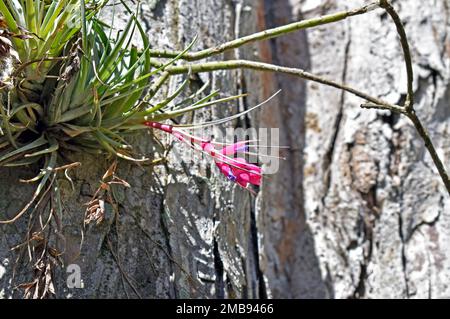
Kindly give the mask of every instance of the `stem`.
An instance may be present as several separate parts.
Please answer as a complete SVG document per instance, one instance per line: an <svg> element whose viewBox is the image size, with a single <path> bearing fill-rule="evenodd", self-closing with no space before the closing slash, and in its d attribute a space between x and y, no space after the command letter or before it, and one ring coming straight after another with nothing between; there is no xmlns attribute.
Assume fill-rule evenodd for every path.
<svg viewBox="0 0 450 319"><path fill-rule="evenodd" d="M403 51L407 74L407 97L404 106L400 112L408 117L412 122L418 133L424 142L426 147L429 152L447 190L450 196L450 180L445 166L438 154L429 134L417 115L414 109L413 70L411 52L405 29L400 17L396 11L389 2L388 0L380 0L380 5L390 16L395 23Z"/></svg>
<svg viewBox="0 0 450 319"><path fill-rule="evenodd" d="M414 125L418 133L424 141L425 145L428 150L439 173L442 179L449 194L450 194L450 179L443 162L440 158L430 137L429 134L416 114L414 109L406 114L411 121Z"/></svg>
<svg viewBox="0 0 450 319"><path fill-rule="evenodd" d="M403 51L407 74L407 95L405 104L405 108L407 112L412 111L414 102L414 98L413 81L414 80L413 73L413 69L410 48L407 37L405 29L400 17L395 10L390 4L388 0L380 0L380 7L386 10L386 12L390 15L396 26L398 35L399 35L402 48Z"/></svg>
<svg viewBox="0 0 450 319"><path fill-rule="evenodd" d="M371 104L361 104L361 106L359 107L366 109L374 109L385 110L395 112L401 114L406 114L405 108L403 106L393 105L389 105Z"/></svg>
<svg viewBox="0 0 450 319"><path fill-rule="evenodd" d="M380 3L378 1L360 8L336 13L293 23L275 28L256 33L233 40L212 48L207 49L192 53L186 53L180 58L185 60L192 61L203 59L215 55L220 54L226 51L237 48L249 43L274 38L289 33L303 29L315 27L321 25L332 23L344 20L350 17L363 14L373 10L379 7ZM174 58L178 56L179 52L164 50L150 50L150 55L153 57L166 58Z"/></svg>
<svg viewBox="0 0 450 319"><path fill-rule="evenodd" d="M312 74L301 69L295 68L284 67L266 63L244 60L229 60L227 61L222 61L208 62L195 64L176 66L170 67L164 70L172 75L188 73L190 69L194 73L210 72L218 70L245 69L251 69L261 71L268 71L288 74L309 80L340 89L355 95L363 99L391 109L395 107L386 102L343 84Z"/></svg>

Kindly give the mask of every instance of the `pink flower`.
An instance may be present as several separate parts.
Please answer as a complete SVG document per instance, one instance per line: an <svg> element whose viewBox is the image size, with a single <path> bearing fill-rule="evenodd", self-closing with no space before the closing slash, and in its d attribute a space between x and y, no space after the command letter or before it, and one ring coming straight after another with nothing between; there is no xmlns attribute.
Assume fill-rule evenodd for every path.
<svg viewBox="0 0 450 319"><path fill-rule="evenodd" d="M248 141L243 141L228 145L219 150L216 149L214 144L219 144L193 136L182 130L169 125L155 122L145 122L144 125L161 130L172 135L181 141L186 143L191 147L197 150L202 151L212 157L220 171L228 179L236 183L242 187L247 189L250 184L258 186L261 184L262 176L262 168L256 165L249 163L243 158L238 157L234 158L237 153L241 153L245 154L249 148Z"/></svg>
<svg viewBox="0 0 450 319"><path fill-rule="evenodd" d="M235 155L235 154L240 152L244 152L248 151L249 147L248 146L248 142L246 141L241 141L243 142L238 142L234 144L227 146L222 149L222 154L225 155Z"/></svg>
<svg viewBox="0 0 450 319"><path fill-rule="evenodd" d="M262 168L254 164L249 163L243 158L232 158L226 157L229 161L226 160L224 161L220 159L216 160L216 164L219 168L222 173L229 179L238 183L241 187L247 188L248 184L252 184L258 186L261 184L262 174ZM224 147L220 152L224 156L234 155L239 152L244 152L248 150L247 142L240 142Z"/></svg>

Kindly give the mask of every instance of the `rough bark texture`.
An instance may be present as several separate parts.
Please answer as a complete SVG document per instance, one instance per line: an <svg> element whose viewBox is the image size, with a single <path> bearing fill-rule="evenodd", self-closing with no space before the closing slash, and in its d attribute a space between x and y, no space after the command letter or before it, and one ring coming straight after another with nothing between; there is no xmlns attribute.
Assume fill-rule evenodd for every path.
<svg viewBox="0 0 450 319"><path fill-rule="evenodd" d="M83 207L98 186L99 180L110 163L108 159L72 156L83 163L83 168L74 171L75 191L65 185L63 227L66 245L65 264L78 263L82 270L84 289L67 289L65 268L55 270L57 297L98 298L114 297L187 298L208 297L242 298L278 297L285 298L371 298L450 297L450 199L421 141L407 120L387 112L360 110L362 101L337 90L302 81L288 76L251 72L218 72L198 77L194 86L209 80L225 93L248 91L253 94L240 104L244 107L252 106L281 88L279 97L249 119L231 125L280 128L280 145L291 146L282 153L288 159L281 164L279 172L266 180L256 201L247 193L223 180L209 162L180 165L172 153L167 166L154 168L121 162L118 174L133 186L129 189L115 189L120 203L118 218L110 207L104 224L86 229L81 252ZM243 57L303 68L348 83L392 102L401 102L405 96L404 66L394 26L382 9L344 22L297 33L228 53L223 58ZM198 33L197 49L205 48L235 37L296 20L358 6L365 1L285 0L148 0L143 7L142 18L156 46L180 49ZM406 25L414 59L417 112L428 128L446 163L450 168L450 105L450 81L449 2L445 0L425 1L393 1ZM21 297L22 291L13 287L31 278L25 255L13 273L17 253L9 250L24 239L27 217L14 225L0 227L0 298ZM12 216L31 194L31 187L18 183L18 178L32 177L33 171L0 169L0 219ZM159 155L149 137L142 134L135 142L142 153ZM233 109L216 108L211 112L196 113L195 120L228 115ZM116 14L117 20L126 21L126 14Z"/></svg>
<svg viewBox="0 0 450 319"><path fill-rule="evenodd" d="M341 92L325 88L319 88L310 82L308 86L305 159L304 202L308 223L315 233L316 253L319 258L322 277L327 279L327 296L337 298L359 297L420 298L449 296L448 222L450 210L450 200L422 142L406 119L384 112L362 110L358 106L361 101ZM393 24L385 13L380 11L328 28L318 28L308 33L312 70L344 81L393 102L401 102L405 97L406 84L401 50ZM448 1L433 1L418 3L414 1L394 1L406 26L414 59L417 112L428 128L448 167L450 163L448 130L450 126L448 96L449 82ZM308 1L314 12L344 9L351 3L331 2L329 7L321 7L321 1ZM352 7L365 2L352 1Z"/></svg>

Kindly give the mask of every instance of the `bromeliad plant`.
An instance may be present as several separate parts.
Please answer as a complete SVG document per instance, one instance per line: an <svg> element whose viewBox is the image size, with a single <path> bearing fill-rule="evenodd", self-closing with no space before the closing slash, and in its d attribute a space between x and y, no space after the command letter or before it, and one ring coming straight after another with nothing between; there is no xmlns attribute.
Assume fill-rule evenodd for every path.
<svg viewBox="0 0 450 319"><path fill-rule="evenodd" d="M148 119L155 123L219 103L226 102L241 96L217 98L219 92L215 91L191 103L189 99L168 110L167 106L180 94L188 83L188 79L172 94L161 101L154 102L154 98L163 84L173 73L171 67L189 51L194 41L183 51L163 63L152 59L149 40L141 25L128 7L131 17L123 31L117 32L98 18L98 13L109 1L75 1L0 1L0 11L2 15L2 62L8 66L2 78L1 105L0 165L8 167L25 166L41 162L42 168L38 176L25 182L39 183L32 199L16 217L0 223L11 223L21 217L42 195L47 187L52 184L61 167L71 168L71 164L62 162L61 152L65 151L108 154L131 161L146 161L132 157L132 147L126 142L126 136L133 130L146 128ZM214 159L224 172L224 164L230 167L229 178L232 171L247 169L243 163L235 160ZM132 43L133 35L139 34L143 48L139 49ZM247 186L239 176L236 180L240 186ZM258 167L259 180L262 175Z"/></svg>
<svg viewBox="0 0 450 319"><path fill-rule="evenodd" d="M56 175L80 164L64 162L63 152L109 154L122 159L139 162L147 159L137 157L126 138L130 133L140 129L155 129L169 134L178 140L211 157L222 174L243 188L262 183L262 169L235 155L246 155L252 146L250 140L228 145L199 138L189 134L190 123L170 125L163 122L200 109L233 100L242 96L219 97L218 90L204 95L205 88L201 89L190 98L173 105L188 83L190 73L211 72L218 70L245 69L285 73L343 90L368 102L361 107L388 110L402 114L410 118L429 151L449 194L450 190L449 176L427 132L414 111L413 73L410 51L404 28L398 15L387 0L380 0L360 8L298 22L246 36L202 51L191 52L194 41L184 50L179 52L154 50L150 39L130 8L122 0L121 2L131 16L127 25L119 32L99 18L100 11L108 4L109 0L0 0L0 166L13 167L37 164L41 167L39 174L27 183L38 183L34 196L15 217L0 224L13 223L30 210L34 211L40 207L45 207L50 199L52 209L60 209L61 205L56 180ZM394 105L347 86L306 72L302 70L253 61L235 60L200 62L202 60L255 41L265 40L303 29L336 22L377 9L383 8L394 21L399 34L404 54L408 78L408 95L404 105ZM160 90L171 77L182 73L187 77L177 90L162 100ZM219 124L245 114L238 114L229 118L205 123L197 123L194 127ZM46 280L48 267L41 267L39 280ZM133 35L138 35L143 48L137 48L133 42ZM98 204L88 210L98 212Z"/></svg>

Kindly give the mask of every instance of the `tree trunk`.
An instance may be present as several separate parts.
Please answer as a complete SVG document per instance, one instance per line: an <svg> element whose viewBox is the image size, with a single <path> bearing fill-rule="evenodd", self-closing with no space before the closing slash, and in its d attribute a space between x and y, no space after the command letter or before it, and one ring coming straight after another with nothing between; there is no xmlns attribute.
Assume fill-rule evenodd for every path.
<svg viewBox="0 0 450 319"><path fill-rule="evenodd" d="M408 298L449 297L450 257L448 253L449 237L450 199L423 143L407 119L388 112L362 110L359 106L362 101L342 92L308 83L306 114L306 144L304 150L304 205L308 224L315 235L315 255L319 257L320 269L328 297L336 298ZM395 27L387 15L380 10L330 27L317 28L308 32L312 72L326 73L328 77L338 79L395 103L402 103L406 93L405 67ZM405 24L412 51L415 74L416 109L419 117L423 120L448 168L450 167L450 148L448 131L450 127L449 84L449 2L444 0L424 2L410 0L393 2ZM310 11L306 15L328 12L360 5L365 1L342 2L308 1ZM298 9L307 9L300 4Z"/></svg>
<svg viewBox="0 0 450 319"><path fill-rule="evenodd" d="M71 172L75 188L62 178L64 215L60 217L63 231L55 237L64 244L63 265L80 265L83 288L70 289L66 282L69 275L64 267L54 268L55 295L60 298L259 298L270 297L293 298L369 298L450 297L450 256L447 251L450 240L450 200L422 142L407 119L385 112L360 109L361 100L337 90L283 75L252 72L227 71L194 77L193 86L200 86L207 81L227 95L247 91L252 94L238 104L244 108L255 105L281 88L279 96L247 120L226 124L280 129L280 145L291 147L280 151L287 159L281 163L278 173L267 178L257 198L224 180L207 160L183 165L171 151L167 166L140 166L121 161L117 175L131 184L131 188L114 188L119 204L118 214L108 205L103 223L83 229L85 203L90 200L111 160L69 153L70 160L82 162L83 166ZM220 58L248 58L306 69L349 84L392 102L399 103L405 98L404 64L394 25L381 9L346 21L296 33L227 53ZM202 49L242 35L302 19L363 5L366 1L290 0L151 0L144 2L141 16L154 47L181 49L198 34L195 49ZM426 124L436 145L450 168L449 43L449 2L445 0L422 2L408 0L394 3L406 25L414 59L417 113ZM29 214L13 225L0 226L0 298L21 297L24 291L16 285L33 280L26 249L9 250L26 239ZM33 177L34 169L0 169L0 220L12 217L32 195L32 186L19 183L18 179ZM157 158L162 153L147 133L133 138L138 151ZM230 106L197 113L193 120L218 118L236 111ZM115 14L116 24L128 20L127 14ZM178 84L173 80L166 93Z"/></svg>

